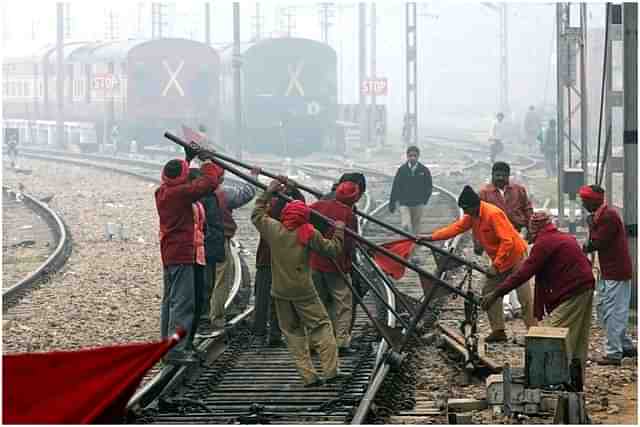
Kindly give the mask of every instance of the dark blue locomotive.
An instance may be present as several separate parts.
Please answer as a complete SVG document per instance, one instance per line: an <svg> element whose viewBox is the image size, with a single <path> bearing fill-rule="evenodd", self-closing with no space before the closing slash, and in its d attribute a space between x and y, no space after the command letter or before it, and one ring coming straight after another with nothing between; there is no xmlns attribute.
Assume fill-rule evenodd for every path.
<svg viewBox="0 0 640 427"><path fill-rule="evenodd" d="M242 81L243 145L247 150L286 156L298 156L321 150L334 140L337 109L337 57L335 52L328 44L301 38L275 38L261 40L242 47ZM234 128L232 46L223 53L222 77L223 135L225 145L235 140Z"/></svg>

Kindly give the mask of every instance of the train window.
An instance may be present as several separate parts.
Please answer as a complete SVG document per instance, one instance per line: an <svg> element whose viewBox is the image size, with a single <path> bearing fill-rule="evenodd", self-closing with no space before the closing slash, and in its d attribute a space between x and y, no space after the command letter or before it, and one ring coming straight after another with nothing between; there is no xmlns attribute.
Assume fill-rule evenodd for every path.
<svg viewBox="0 0 640 427"><path fill-rule="evenodd" d="M23 84L24 96L29 97L31 96L31 87L30 82L24 82Z"/></svg>
<svg viewBox="0 0 640 427"><path fill-rule="evenodd" d="M43 96L44 90L44 85L42 81L39 81L38 84L38 96L41 97Z"/></svg>
<svg viewBox="0 0 640 427"><path fill-rule="evenodd" d="M7 97L8 95L8 86L7 82L3 82L2 87L2 91L3 97Z"/></svg>

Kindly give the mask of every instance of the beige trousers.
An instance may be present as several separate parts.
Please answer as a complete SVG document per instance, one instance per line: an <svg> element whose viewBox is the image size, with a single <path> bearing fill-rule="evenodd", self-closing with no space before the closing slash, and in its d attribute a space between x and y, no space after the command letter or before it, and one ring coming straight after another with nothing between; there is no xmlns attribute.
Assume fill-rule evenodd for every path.
<svg viewBox="0 0 640 427"><path fill-rule="evenodd" d="M320 361L325 378L331 378L337 376L338 364L338 357L336 344L328 314L318 296L314 296L308 299L300 301L292 301L273 297L280 327L286 339L289 352L293 355L296 366L305 384L310 384L319 378L313 366L310 355L309 344L316 349L320 357Z"/></svg>
<svg viewBox="0 0 640 427"><path fill-rule="evenodd" d="M423 213L425 204L424 206L423 204L411 207L403 206L399 206L399 211L401 216L401 220L402 228L409 231L415 235L419 234L421 230L421 220Z"/></svg>
<svg viewBox="0 0 640 427"><path fill-rule="evenodd" d="M518 298L522 307L522 317L526 327L537 326L537 321L533 315L533 300L531 284L527 282L517 288ZM501 297L488 309L487 313L492 332L505 329L504 317ZM524 256L513 268L505 272L499 274L493 277L485 277L485 283L482 292L483 296L495 290L497 286L503 282L507 277L521 265L524 260Z"/></svg>
<svg viewBox="0 0 640 427"><path fill-rule="evenodd" d="M567 347L569 359L578 358L582 360L583 372L586 365L591 326L593 299L594 290L589 290L572 297L555 308L542 322L544 326L569 328Z"/></svg>
<svg viewBox="0 0 640 427"><path fill-rule="evenodd" d="M213 327L224 327L225 321L225 311L224 306L229 294L231 283L230 277L233 271L233 261L230 249L230 238L225 238L224 248L225 252L225 261L216 264L215 285L211 296L209 317Z"/></svg>
<svg viewBox="0 0 640 427"><path fill-rule="evenodd" d="M350 346L351 337L350 333L353 307L353 296L350 288L343 278L341 274L336 272L325 272L313 271L313 281L320 298L327 311L332 324L338 348Z"/></svg>

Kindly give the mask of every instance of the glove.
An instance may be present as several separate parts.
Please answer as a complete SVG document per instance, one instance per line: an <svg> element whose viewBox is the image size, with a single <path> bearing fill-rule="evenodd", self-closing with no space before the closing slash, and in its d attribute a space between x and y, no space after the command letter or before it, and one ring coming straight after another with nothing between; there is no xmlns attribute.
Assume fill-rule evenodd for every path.
<svg viewBox="0 0 640 427"><path fill-rule="evenodd" d="M189 164L198 154L199 150L194 147L184 147L185 153L185 159Z"/></svg>
<svg viewBox="0 0 640 427"><path fill-rule="evenodd" d="M389 206L389 210L391 214L395 213L396 207L395 203L390 203Z"/></svg>
<svg viewBox="0 0 640 427"><path fill-rule="evenodd" d="M427 242L432 242L433 240L433 238L431 234L426 234L428 235L424 235L418 236L418 240L417 238L418 243Z"/></svg>
<svg viewBox="0 0 640 427"><path fill-rule="evenodd" d="M214 157L212 152L208 150L201 150L197 152L197 156L201 161L209 160L213 161L215 157Z"/></svg>
<svg viewBox="0 0 640 427"><path fill-rule="evenodd" d="M491 265L488 270L489 274L493 276L497 276L499 273L495 266L493 265Z"/></svg>
<svg viewBox="0 0 640 427"><path fill-rule="evenodd" d="M481 302L481 306L484 311L488 311L491 306L496 303L496 301L500 298L499 291L495 290L491 292L482 297Z"/></svg>

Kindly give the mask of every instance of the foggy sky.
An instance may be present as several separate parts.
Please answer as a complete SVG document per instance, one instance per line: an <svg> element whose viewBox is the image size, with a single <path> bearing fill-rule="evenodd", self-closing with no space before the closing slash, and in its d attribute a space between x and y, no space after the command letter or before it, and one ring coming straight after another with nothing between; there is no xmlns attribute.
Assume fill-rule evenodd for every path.
<svg viewBox="0 0 640 427"><path fill-rule="evenodd" d="M418 13L432 16L418 16L418 84L420 127L457 124L462 128L486 127L498 109L499 61L498 14L479 3L440 1L419 4ZM555 3L509 3L509 96L512 112L521 113L529 105L554 104L555 95ZM405 110L405 8L402 2L377 2L377 75L389 78L389 96L376 98L379 104L386 103L391 121L399 123ZM116 33L120 38L151 37L151 3L119 0L104 2L71 1L71 40L99 40L105 38L107 12L113 11L117 24ZM2 14L3 53L8 54L55 42L56 3L52 1L3 0L0 10ZM339 103L358 103L358 3L338 2L329 32L329 42L338 52ZM285 21L279 12L283 7L294 6L293 36L320 39L319 6L315 3L304 2L290 3L262 2L261 7L263 37L275 32L283 32ZM191 38L204 41L204 1L182 1L167 4L169 36ZM212 44L221 46L232 42L232 3L228 1L211 1ZM241 2L241 38L248 41L254 34L255 2ZM604 5L589 3L590 26L603 27ZM367 22L371 15L367 9Z"/></svg>

